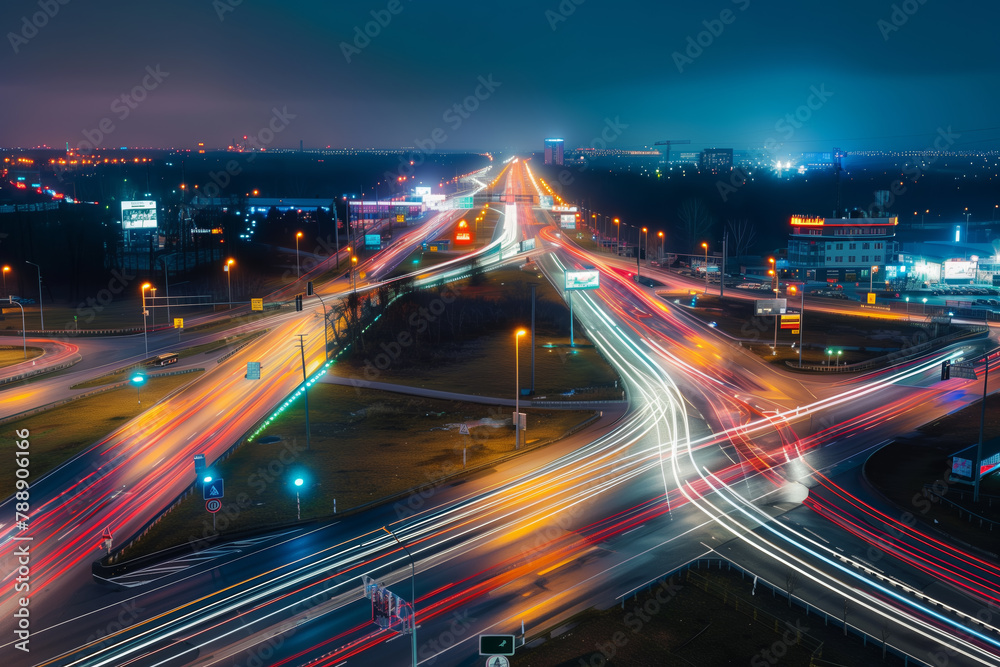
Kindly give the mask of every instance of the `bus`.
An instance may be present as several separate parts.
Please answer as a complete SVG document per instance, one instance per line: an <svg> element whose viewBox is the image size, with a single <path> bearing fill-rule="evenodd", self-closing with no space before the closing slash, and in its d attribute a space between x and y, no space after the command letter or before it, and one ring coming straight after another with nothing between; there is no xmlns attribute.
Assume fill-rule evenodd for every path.
<svg viewBox="0 0 1000 667"><path fill-rule="evenodd" d="M179 358L177 353L167 353L156 356L151 362L150 365L157 366L164 366L178 362Z"/></svg>

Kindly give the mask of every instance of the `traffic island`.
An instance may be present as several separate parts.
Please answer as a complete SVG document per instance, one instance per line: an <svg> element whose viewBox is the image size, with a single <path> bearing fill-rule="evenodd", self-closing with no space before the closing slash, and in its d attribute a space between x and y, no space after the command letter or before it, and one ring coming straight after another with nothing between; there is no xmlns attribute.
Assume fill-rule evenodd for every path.
<svg viewBox="0 0 1000 667"><path fill-rule="evenodd" d="M310 388L310 439L307 447L305 413L301 400L281 413L263 430L210 470L213 477L225 479L225 502L214 528L200 491L184 499L123 554L129 559L209 538L215 540L248 530L334 516L357 507L369 505L416 488L431 486L446 478L515 456L511 408L486 404L436 400L353 387L319 383ZM589 410L529 410L522 452L547 445L592 422L595 414Z"/></svg>

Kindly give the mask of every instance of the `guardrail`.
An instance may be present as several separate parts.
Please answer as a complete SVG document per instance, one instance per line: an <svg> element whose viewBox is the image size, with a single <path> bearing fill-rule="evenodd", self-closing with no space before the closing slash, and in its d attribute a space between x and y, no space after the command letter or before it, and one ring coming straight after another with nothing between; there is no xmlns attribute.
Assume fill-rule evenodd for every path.
<svg viewBox="0 0 1000 667"><path fill-rule="evenodd" d="M0 329L0 335L10 335L23 336L21 335L66 337L85 336L116 335L130 335L143 333L143 327L133 327L129 328L101 329L69 329L60 330L54 329L44 330L30 330ZM149 327L146 331L150 333L172 329L172 325L158 325Z"/></svg>
<svg viewBox="0 0 1000 667"><path fill-rule="evenodd" d="M880 357L861 362L833 366L821 365L808 365L804 364L800 367L795 360L786 360L786 365L790 368L796 370L830 373L844 373L868 370L906 361L923 354L929 350L946 345L965 338L971 339L989 335L989 326L976 325L966 331L962 331L912 346L903 354L903 350Z"/></svg>
<svg viewBox="0 0 1000 667"><path fill-rule="evenodd" d="M82 360L82 356L77 353L70 360L51 366L34 368L21 374L0 379L0 385L17 382L34 376L56 371L71 367Z"/></svg>
<svg viewBox="0 0 1000 667"><path fill-rule="evenodd" d="M263 329L249 334L247 339L233 349L217 359L216 363L220 364L227 360L255 341L256 338L268 332L270 329Z"/></svg>
<svg viewBox="0 0 1000 667"><path fill-rule="evenodd" d="M963 506L947 498L943 495L934 490L933 485L923 484L925 495L929 494L934 496L940 501L957 510L960 518L967 518L971 524L977 518L980 528L985 528L991 532L994 526L1000 527L1000 522L983 516L969 510Z"/></svg>

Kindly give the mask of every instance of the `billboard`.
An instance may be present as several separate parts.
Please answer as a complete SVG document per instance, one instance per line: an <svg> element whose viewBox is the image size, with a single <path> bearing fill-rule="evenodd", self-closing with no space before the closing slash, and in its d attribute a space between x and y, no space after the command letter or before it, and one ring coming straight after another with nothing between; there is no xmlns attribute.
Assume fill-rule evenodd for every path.
<svg viewBox="0 0 1000 667"><path fill-rule="evenodd" d="M157 206L155 201L122 201L121 205L122 221L123 229L151 229L157 227Z"/></svg>
<svg viewBox="0 0 1000 667"><path fill-rule="evenodd" d="M550 209L555 212L572 213L577 213L577 206L557 205L553 205Z"/></svg>
<svg viewBox="0 0 1000 667"><path fill-rule="evenodd" d="M365 247L371 249L381 249L381 234L365 234Z"/></svg>
<svg viewBox="0 0 1000 667"><path fill-rule="evenodd" d="M963 260L949 260L944 262L944 276L945 280L951 279L962 280L974 280L976 276L977 263Z"/></svg>
<svg viewBox="0 0 1000 667"><path fill-rule="evenodd" d="M552 209L554 200L553 196L545 195L541 195L539 199L540 204L540 208L547 210Z"/></svg>
<svg viewBox="0 0 1000 667"><path fill-rule="evenodd" d="M589 270L585 271L565 271L565 290L571 290L595 289L599 288L599 271L595 270Z"/></svg>
<svg viewBox="0 0 1000 667"><path fill-rule="evenodd" d="M576 216L572 214L564 214L560 216L560 227L563 229L576 229Z"/></svg>
<svg viewBox="0 0 1000 667"><path fill-rule="evenodd" d="M755 316L771 316L785 314L787 309L787 299L759 299L755 301Z"/></svg>
<svg viewBox="0 0 1000 667"><path fill-rule="evenodd" d="M967 479L972 479L973 461L968 459L956 457L952 458L952 474Z"/></svg>
<svg viewBox="0 0 1000 667"><path fill-rule="evenodd" d="M535 238L532 238L521 241L521 252L525 252L536 249L536 242Z"/></svg>
<svg viewBox="0 0 1000 667"><path fill-rule="evenodd" d="M423 197L432 193L432 188L430 187L419 186L414 189L414 193L416 197Z"/></svg>

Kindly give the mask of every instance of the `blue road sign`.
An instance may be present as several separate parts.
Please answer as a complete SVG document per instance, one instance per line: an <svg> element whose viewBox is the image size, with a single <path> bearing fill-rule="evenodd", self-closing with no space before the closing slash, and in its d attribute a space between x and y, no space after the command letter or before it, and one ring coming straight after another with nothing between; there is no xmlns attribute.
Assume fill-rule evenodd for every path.
<svg viewBox="0 0 1000 667"><path fill-rule="evenodd" d="M210 482L204 483L203 488L203 494L205 500L224 498L224 481L221 479L214 479Z"/></svg>

